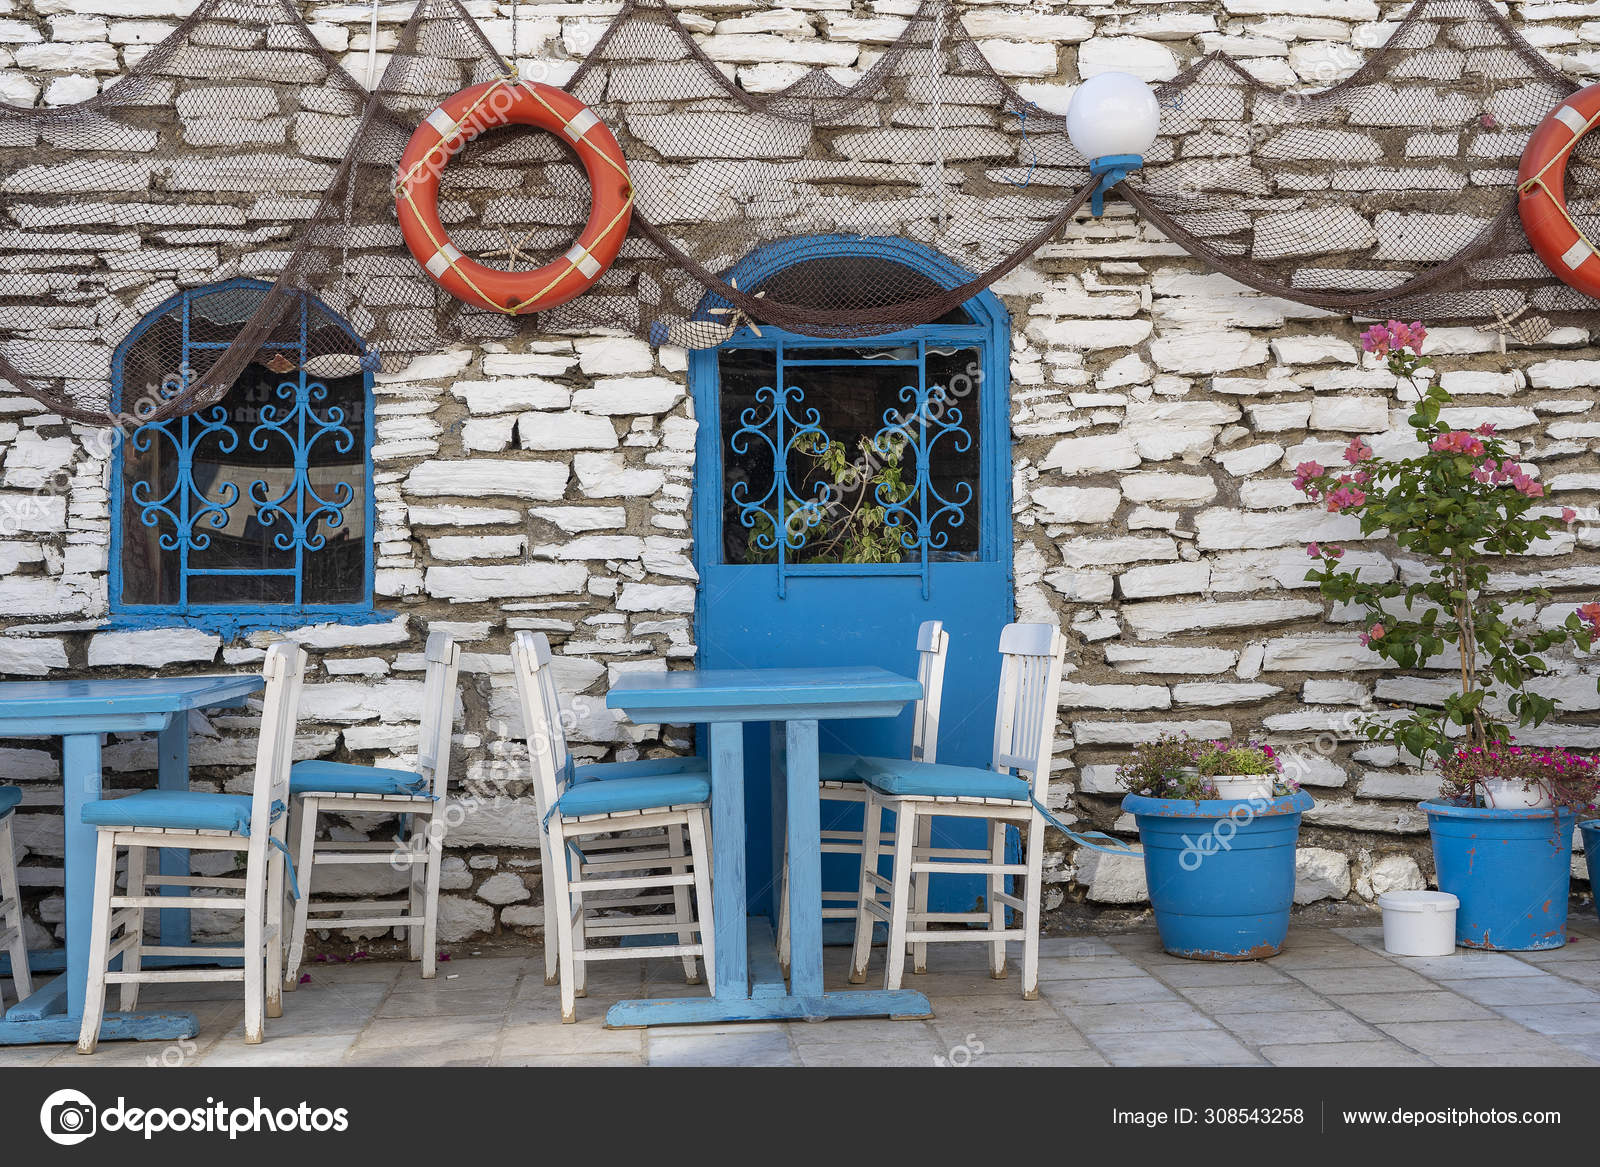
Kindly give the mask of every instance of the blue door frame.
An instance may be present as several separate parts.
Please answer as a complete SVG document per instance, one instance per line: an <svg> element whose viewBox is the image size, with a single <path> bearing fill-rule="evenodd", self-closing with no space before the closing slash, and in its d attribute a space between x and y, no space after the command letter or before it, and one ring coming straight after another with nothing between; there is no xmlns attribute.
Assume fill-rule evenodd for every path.
<svg viewBox="0 0 1600 1167"><path fill-rule="evenodd" d="M852 341L794 335L769 327L739 329L721 348L690 353L690 382L699 428L695 474L694 553L698 573L697 638L700 667L874 664L915 675L915 628L924 619L941 619L952 636L938 754L941 761L987 766L989 762L998 671L998 630L1013 618L1009 369L1010 317L997 297L985 291L962 305L971 323L938 323ZM903 392L926 393L925 358L930 347L978 350L977 402L962 401L961 410L977 410L979 461L977 500L956 521L978 523L977 556L958 562L938 559L922 537L917 553L902 563L810 564L788 562L779 538L775 564L724 564L724 471L730 436L721 432L719 354L728 349L772 349L782 393L771 399L777 425L806 425L807 411L796 389L798 417L788 418L790 379L805 379L807 350L914 347L917 383ZM941 254L906 239L829 236L784 241L751 254L730 272L740 287L756 290L773 274L800 261L858 256L895 260L950 288L972 276ZM777 900L773 857L781 855L780 834L765 773L769 747L762 727L749 727L746 744L750 906L754 914L771 914ZM910 708L898 720L822 723L822 750L904 755L909 747ZM939 911L971 911L984 886L976 877L938 877L930 906ZM948 846L987 846L971 820L943 819L936 828L936 844ZM907 535L929 534L930 494L920 491L901 520ZM824 887L844 891L856 878L847 856L825 856ZM951 501L933 494L931 511ZM830 353L829 365L849 364Z"/></svg>

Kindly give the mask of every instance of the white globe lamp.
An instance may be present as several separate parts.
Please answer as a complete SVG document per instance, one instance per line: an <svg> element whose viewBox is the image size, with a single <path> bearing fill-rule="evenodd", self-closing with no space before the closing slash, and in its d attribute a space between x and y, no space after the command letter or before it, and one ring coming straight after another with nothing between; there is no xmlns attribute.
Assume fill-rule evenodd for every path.
<svg viewBox="0 0 1600 1167"><path fill-rule="evenodd" d="M1090 161L1091 174L1098 179L1091 201L1093 214L1102 214L1104 192L1142 164L1144 155L1160 130L1161 107L1152 88L1141 79L1123 72L1105 72L1086 79L1073 93L1067 114L1067 132L1075 148Z"/></svg>

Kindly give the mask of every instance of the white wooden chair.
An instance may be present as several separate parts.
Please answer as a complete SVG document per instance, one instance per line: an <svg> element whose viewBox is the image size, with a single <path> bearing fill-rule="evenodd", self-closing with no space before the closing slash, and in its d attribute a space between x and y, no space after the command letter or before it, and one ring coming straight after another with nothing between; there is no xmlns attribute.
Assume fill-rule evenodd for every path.
<svg viewBox="0 0 1600 1167"><path fill-rule="evenodd" d="M676 873L691 872L686 824L672 824L655 829L589 837L583 845L582 858L572 857L579 878L644 867L664 867ZM709 763L703 757L688 756L578 765L573 770L573 784L627 778L699 776L709 782ZM691 944L697 927L689 886L681 884L668 889L629 896L618 904L634 911L671 905L671 927L664 922L660 932L678 934L681 945ZM545 984L560 984L559 903L547 890L544 899ZM566 724L553 669L540 666L535 674L548 723L564 728ZM682 957L687 984L700 984L697 959L691 954ZM549 838L541 821L541 860L547 869L550 861ZM546 660L549 653L548 639L541 636L531 641L536 647L542 637ZM547 806L538 813L545 819Z"/></svg>
<svg viewBox="0 0 1600 1167"><path fill-rule="evenodd" d="M707 979L714 975L709 827L710 779L696 759L662 759L642 773L604 778L590 768L590 781L577 781L561 722L546 636L520 631L512 644L513 669L526 729L538 811L542 822L541 853L547 927L545 942L547 967L554 947L563 1022L575 1022L575 997L583 995L586 964L596 961L666 957L681 957L691 983L695 980L695 957L705 960ZM640 849L638 837L626 839L627 848L618 852L594 846L606 836L665 828L667 846ZM589 938L656 935L676 932L677 944L589 948ZM670 900L673 914L588 917L591 912L654 907ZM698 906L697 917L688 908L691 888ZM687 834L687 855L683 854L680 831Z"/></svg>
<svg viewBox="0 0 1600 1167"><path fill-rule="evenodd" d="M857 766L882 760L844 753L822 753L819 758L822 853L864 855L864 831L830 826L843 820L851 804L865 806L868 795ZM909 758L914 761L936 762L943 681L950 637L939 620L929 620L919 625L917 641L918 677L924 693L914 707ZM781 872L778 945L781 966L787 971L790 953L790 931L787 838ZM822 919L855 920L857 913L858 891L832 891L823 889ZM915 913L926 913L928 898L928 879L918 879L914 886ZM925 816L919 825L918 846L924 853L931 845L932 819ZM925 962L925 950L914 962L919 972ZM880 843L893 841L887 835Z"/></svg>
<svg viewBox="0 0 1600 1167"><path fill-rule="evenodd" d="M125 797L88 802L82 820L99 828L87 989L78 1051L93 1054L102 1022L107 984L121 984L121 1010L135 1010L141 983L243 981L245 996L244 1040L251 1045L263 1041L263 1017L281 1017L286 810L294 733L306 656L298 645L281 641L268 648L263 669L266 683L252 795L146 789ZM146 910L238 911L243 915L243 945L171 947L147 943L143 931ZM147 875L146 851L173 847L244 852L245 876ZM242 957L242 967L143 970L144 956ZM116 895L117 849L128 850L126 895ZM243 893L167 896L150 890L166 886ZM121 955L121 970L109 971L108 964Z"/></svg>
<svg viewBox="0 0 1600 1167"><path fill-rule="evenodd" d="M426 666L416 767L415 771L318 760L299 762L291 770L297 869L301 894L296 904L284 987L292 991L297 986L308 929L393 928L407 937L410 960L420 961L423 980L436 976L438 905L451 744L461 649L448 634L433 631L424 646ZM410 878L405 897L360 900L314 899L317 871L333 866L375 865L404 866ZM400 832L395 839L362 841L317 840L318 818L325 812L402 815Z"/></svg>
<svg viewBox="0 0 1600 1167"><path fill-rule="evenodd" d="M1065 644L1059 630L1046 624L1011 624L1001 634L1002 672L997 700L992 769L919 762L881 760L860 768L869 793L865 821L865 847L850 982L865 983L874 918L889 921L886 988L900 988L908 943L984 942L991 946L990 971L994 978L1005 977L1007 941L1020 940L1023 946L1023 992L1026 1000L1038 997L1038 931L1042 897L1042 869L1045 820L1039 808L1046 805ZM917 928L910 929L912 882L917 876L941 872L987 875L989 895L983 912L918 913ZM921 822L930 816L973 817L990 821L990 850L942 851L925 858L913 854ZM892 881L877 874L883 810L895 812ZM1027 855L1022 865L1005 862L1006 832L1009 824L1027 826ZM1006 875L1025 878L1021 898L1004 890ZM1006 927L1006 908L1021 912L1020 927ZM962 926L939 930L930 927L937 922ZM887 906L878 900L878 891L890 893Z"/></svg>
<svg viewBox="0 0 1600 1167"><path fill-rule="evenodd" d="M16 785L0 786L0 949L9 954L12 978L19 1001L31 995L32 988L17 875L13 829L14 811L21 800L21 790ZM5 998L0 991L0 1003Z"/></svg>

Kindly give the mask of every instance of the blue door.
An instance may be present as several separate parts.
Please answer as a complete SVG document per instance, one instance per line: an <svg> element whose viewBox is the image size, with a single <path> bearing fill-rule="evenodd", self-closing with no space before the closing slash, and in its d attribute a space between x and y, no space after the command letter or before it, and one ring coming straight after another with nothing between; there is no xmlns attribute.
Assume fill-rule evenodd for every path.
<svg viewBox="0 0 1600 1167"><path fill-rule="evenodd" d="M743 327L718 349L692 353L690 371L699 428L694 512L697 568L699 665L704 668L876 664L915 676L917 627L926 619L942 620L950 636L938 759L987 766L991 755L1000 630L1012 617L1009 404L1009 319L998 299L984 292L935 323L868 339L836 340ZM957 287L971 277L939 254L904 240L829 237L787 241L751 255L734 270L740 288L757 291L801 265L837 264L840 279L862 280L885 262L911 269L935 288ZM766 728L746 730L750 902L753 912L771 914L776 900L775 857L781 861L780 823L772 816ZM820 728L822 750L906 756L910 738L910 708L896 721L826 721ZM981 877L941 876L931 886L934 910L971 911L985 894ZM945 818L935 824L935 845L986 847L983 823ZM859 876L850 856L824 856L824 887L852 891ZM859 808L824 802L824 828L859 826Z"/></svg>

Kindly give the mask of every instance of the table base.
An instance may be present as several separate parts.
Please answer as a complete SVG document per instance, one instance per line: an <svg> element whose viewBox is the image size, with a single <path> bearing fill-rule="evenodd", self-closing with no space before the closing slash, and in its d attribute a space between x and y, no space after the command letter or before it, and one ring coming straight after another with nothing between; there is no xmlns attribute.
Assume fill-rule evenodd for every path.
<svg viewBox="0 0 1600 1167"><path fill-rule="evenodd" d="M606 1027L615 1029L673 1025L790 1020L820 1021L835 1018L859 1018L887 1016L894 1020L926 1019L934 1014L925 994L909 990L859 990L822 993L822 997L769 996L738 1000L700 998L642 999L619 1002L607 1010Z"/></svg>

